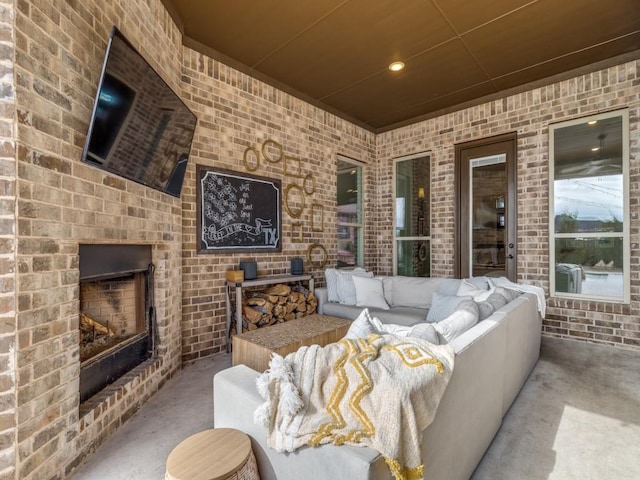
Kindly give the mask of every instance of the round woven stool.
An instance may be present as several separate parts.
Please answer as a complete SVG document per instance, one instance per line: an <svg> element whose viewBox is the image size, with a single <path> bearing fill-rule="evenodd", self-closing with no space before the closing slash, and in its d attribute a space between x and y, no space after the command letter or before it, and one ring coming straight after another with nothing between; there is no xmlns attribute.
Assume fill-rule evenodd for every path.
<svg viewBox="0 0 640 480"><path fill-rule="evenodd" d="M255 458L251 449L251 442L247 435L237 430L228 428L217 428L203 431L189 437L176 446L167 457L165 480L259 480L259 476Z"/></svg>

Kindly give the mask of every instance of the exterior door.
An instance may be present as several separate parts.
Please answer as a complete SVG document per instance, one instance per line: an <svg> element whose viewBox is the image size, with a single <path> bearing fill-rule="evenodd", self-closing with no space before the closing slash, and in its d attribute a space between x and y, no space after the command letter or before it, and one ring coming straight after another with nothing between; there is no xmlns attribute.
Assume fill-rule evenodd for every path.
<svg viewBox="0 0 640 480"><path fill-rule="evenodd" d="M461 278L476 276L500 277L505 276L515 283L517 266L516 195L516 133L456 145L457 222L456 229L456 277Z"/></svg>

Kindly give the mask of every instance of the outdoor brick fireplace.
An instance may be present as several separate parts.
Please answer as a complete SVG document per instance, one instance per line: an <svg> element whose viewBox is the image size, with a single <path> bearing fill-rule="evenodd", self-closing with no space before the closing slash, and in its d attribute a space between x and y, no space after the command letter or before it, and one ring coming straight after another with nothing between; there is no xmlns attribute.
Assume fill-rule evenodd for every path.
<svg viewBox="0 0 640 480"><path fill-rule="evenodd" d="M81 363L80 384L80 402L85 401L154 354L155 336L153 296L153 278L154 270L150 245L118 245L87 244L79 246L80 289L80 359Z"/></svg>

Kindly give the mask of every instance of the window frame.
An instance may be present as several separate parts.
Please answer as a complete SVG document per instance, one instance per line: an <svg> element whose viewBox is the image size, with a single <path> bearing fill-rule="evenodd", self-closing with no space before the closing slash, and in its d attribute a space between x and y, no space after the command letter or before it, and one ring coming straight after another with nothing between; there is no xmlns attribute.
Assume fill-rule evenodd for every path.
<svg viewBox="0 0 640 480"><path fill-rule="evenodd" d="M629 304L631 299L630 290L631 265L630 256L630 177L629 111L625 108L587 116L551 124L548 129L549 157L549 279L550 297L565 298L579 300L589 300L608 303ZM556 233L555 218L555 131L562 128L581 124L591 121L598 121L621 116L622 124L622 166L623 212L622 219L623 227L622 232L584 232ZM621 238L623 247L623 298L580 293L560 292L556 291L556 281L555 277L556 265L556 240L578 238Z"/></svg>
<svg viewBox="0 0 640 480"><path fill-rule="evenodd" d="M427 255L429 266L429 276L431 276L432 268L432 215L431 188L429 188L428 195L424 197L428 203L426 210L429 220L427 227L430 235L398 237L396 234L397 216L396 208L397 192L397 165L401 162L423 158L427 158L429 165L429 183L431 183L432 161L432 156L429 151L425 151L399 157L393 159L392 190L392 194L393 204L392 209L393 213L392 224L393 246L392 250L393 260L393 275L397 275L398 269L398 243L402 241L427 241L429 245Z"/></svg>
<svg viewBox="0 0 640 480"><path fill-rule="evenodd" d="M337 216L336 227L336 268L346 269L364 266L364 212L363 208L364 170L366 165L362 162L343 155L338 154L336 164L336 212ZM338 206L338 197L337 178L341 171L338 167L338 161L348 163L351 167L349 168L356 168L358 177L357 182L358 187L357 198L357 202L358 222L340 222L337 210ZM356 255L355 265L351 266L338 266L337 252L338 250L339 231L340 227L353 228L357 230Z"/></svg>

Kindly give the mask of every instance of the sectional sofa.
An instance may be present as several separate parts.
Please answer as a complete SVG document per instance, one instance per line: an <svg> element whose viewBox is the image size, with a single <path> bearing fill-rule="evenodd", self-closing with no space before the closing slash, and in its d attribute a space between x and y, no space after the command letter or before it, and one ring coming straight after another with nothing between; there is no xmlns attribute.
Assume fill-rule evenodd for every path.
<svg viewBox="0 0 640 480"><path fill-rule="evenodd" d="M471 476L501 425L502 419L515 399L539 357L542 319L539 294L522 293L449 342L455 351L455 364L453 374L439 406L435 419L423 433L422 454L425 467L424 478L431 480L466 480ZM392 479L391 474L383 458L374 450L362 447L325 445L317 448L304 447L291 454L281 454L267 447L267 431L253 422L253 412L264 401L257 393L255 383L260 374L243 365L238 365L217 374L214 379L214 425L240 429L251 437L262 480L289 479L324 480L328 478L358 480ZM461 291L461 280L431 279L400 280L397 285L401 290L387 290L387 308L370 308L371 314L386 322L402 319L405 325L413 323L410 316L424 323L434 297ZM333 311L322 289L318 289L324 313L350 317L353 312L361 311L363 307L355 305L353 309L337 310L351 305L334 306ZM423 305L413 305L420 296ZM412 290L406 285L415 281Z"/></svg>

